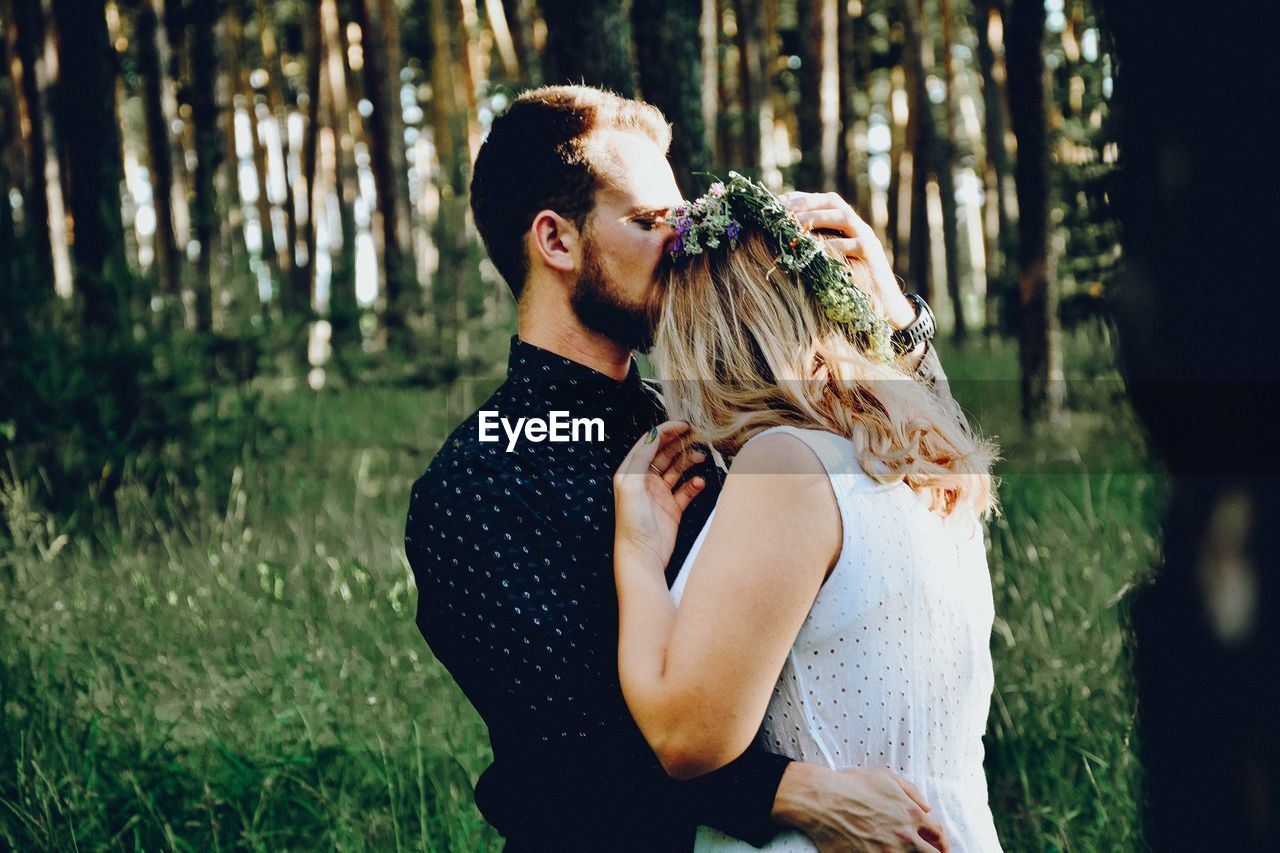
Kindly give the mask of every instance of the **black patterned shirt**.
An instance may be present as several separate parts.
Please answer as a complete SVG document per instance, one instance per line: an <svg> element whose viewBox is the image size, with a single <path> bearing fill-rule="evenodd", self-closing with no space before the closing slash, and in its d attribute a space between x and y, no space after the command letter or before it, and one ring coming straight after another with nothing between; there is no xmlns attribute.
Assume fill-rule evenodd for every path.
<svg viewBox="0 0 1280 853"><path fill-rule="evenodd" d="M487 724L495 760L478 781L475 799L484 816L508 838L508 850L689 850L695 825L712 825L759 845L776 833L769 814L787 759L753 748L729 766L688 783L670 780L630 715L621 692L617 665L618 615L612 553L614 531L612 478L620 461L643 433L666 418L656 391L640 378L635 361L623 382L513 337L506 382L451 435L413 488L404 542L419 592L417 624L434 654L446 667ZM493 418L550 420L557 410L567 419L601 419L604 431L564 442L511 440ZM719 494L723 475L709 461L694 472L707 476L707 486L685 512L668 576L679 568Z"/></svg>

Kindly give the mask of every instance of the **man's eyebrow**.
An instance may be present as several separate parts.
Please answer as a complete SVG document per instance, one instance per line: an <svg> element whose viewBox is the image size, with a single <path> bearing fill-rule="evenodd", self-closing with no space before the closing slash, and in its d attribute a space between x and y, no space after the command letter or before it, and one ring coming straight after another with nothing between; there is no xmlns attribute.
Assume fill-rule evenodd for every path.
<svg viewBox="0 0 1280 853"><path fill-rule="evenodd" d="M641 206L632 209L626 216L627 220L632 220L642 218L664 216L671 210L671 206L661 207L645 207Z"/></svg>

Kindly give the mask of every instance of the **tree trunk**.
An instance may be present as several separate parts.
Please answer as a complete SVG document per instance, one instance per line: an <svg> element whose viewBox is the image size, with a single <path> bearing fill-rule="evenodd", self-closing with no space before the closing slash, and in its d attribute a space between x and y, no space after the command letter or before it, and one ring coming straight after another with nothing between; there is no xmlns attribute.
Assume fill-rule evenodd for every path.
<svg viewBox="0 0 1280 853"><path fill-rule="evenodd" d="M1018 146L1016 177L1019 214L1019 342L1023 417L1029 424L1057 420L1062 404L1062 388L1054 260L1051 239L1047 76L1042 49L1045 26L1045 8L1041 0L1014 0L1008 22L1006 45L1011 119Z"/></svg>
<svg viewBox="0 0 1280 853"><path fill-rule="evenodd" d="M539 64L535 55L531 0L501 0L511 37L513 49L516 55L523 82L530 86L537 85L541 79ZM486 0L486 7L491 3L499 0Z"/></svg>
<svg viewBox="0 0 1280 853"><path fill-rule="evenodd" d="M724 92L726 85L724 69L720 67L719 57L720 35L722 30L723 0L701 0L698 22L698 35L700 46L700 80L701 125L704 131L704 144L708 150L709 169L720 170L725 162L738 162L726 149L720 146L715 133L721 111L728 112L728 104ZM646 90L644 62L638 61L642 91Z"/></svg>
<svg viewBox="0 0 1280 853"><path fill-rule="evenodd" d="M932 237L928 214L927 185L933 167L932 156L936 148L936 131L933 114L926 87L926 73L924 31L921 25L921 7L917 0L902 0L904 28L904 61L909 112L907 132L907 146L911 153L910 221L908 239L908 262L903 274L905 280L927 301L933 301L933 284L931 272Z"/></svg>
<svg viewBox="0 0 1280 853"><path fill-rule="evenodd" d="M307 304L314 307L316 303L316 252L318 233L318 215L323 207L323 200L317 189L317 143L320 120L321 92L322 36L321 3L313 2L303 23L306 72L307 112L302 154L302 185L306 215L304 239L306 258L297 271L296 291L300 297L304 289L307 294Z"/></svg>
<svg viewBox="0 0 1280 853"><path fill-rule="evenodd" d="M354 148L356 114L349 105L345 42L342 37L343 29L339 20L336 0L320 0L328 81L329 126L333 128L335 151L333 181L339 214L340 248L333 262L330 283L329 314L331 326L331 346L339 367L344 365L343 353L359 341L359 312L355 288L355 252L356 228L354 208L358 179Z"/></svg>
<svg viewBox="0 0 1280 853"><path fill-rule="evenodd" d="M1276 648L1280 647L1280 606L1277 465L1269 447L1280 338L1265 329L1280 307L1275 281L1274 238L1280 226L1275 204L1280 186L1270 147L1259 144L1261 131L1280 122L1274 98L1259 96L1258 81L1276 79L1276 4L1240 4L1228 14L1206 14L1203 4L1176 0L1159 6L1161 26L1152 27L1149 7L1125 3L1105 4L1119 59L1116 89L1121 167L1117 188L1127 269L1116 298L1129 394L1170 477L1171 498L1164 522L1163 562L1153 584L1142 589L1133 607L1147 846L1158 851L1223 850L1257 853L1273 850L1280 817L1280 752L1277 748L1276 708L1280 701Z"/></svg>
<svg viewBox="0 0 1280 853"><path fill-rule="evenodd" d="M138 55L138 73L141 78L149 164L151 174L153 203L156 214L156 227L154 240L158 290L162 297L173 300L179 293L179 257L174 228L173 209L173 170L170 125L163 106L163 90L164 82L159 41L163 34L153 0L141 0L138 8L135 33Z"/></svg>
<svg viewBox="0 0 1280 853"><path fill-rule="evenodd" d="M125 326L129 313L128 294L123 285L129 277L124 249L120 188L123 173L115 111L115 58L108 37L104 3L99 0L55 0L52 6L59 37L58 117L65 156L68 210L74 224L74 278L87 328L115 334Z"/></svg>
<svg viewBox="0 0 1280 853"><path fill-rule="evenodd" d="M440 200L434 231L438 263L430 286L437 325L437 352L443 357L458 360L466 351L467 242L465 229L468 175L470 161L467 129L466 98L458 72L461 47L457 40L459 33L459 12L453 0L429 0L430 22L434 52L431 70L434 94L432 125L440 176L438 183Z"/></svg>
<svg viewBox="0 0 1280 853"><path fill-rule="evenodd" d="M626 14L626 4L620 0L542 0L541 6L547 31L547 39L544 51L545 77L549 83L585 83L611 90L626 97L634 96L631 26Z"/></svg>
<svg viewBox="0 0 1280 853"><path fill-rule="evenodd" d="M798 189L809 191L831 190L835 185L839 109L838 98L838 74L836 62L838 0L800 0L797 4L800 58L799 81L799 103L796 111L801 159L796 168L795 184Z"/></svg>
<svg viewBox="0 0 1280 853"><path fill-rule="evenodd" d="M502 63L503 77L512 82L519 82L521 78L521 65L503 3L491 0L484 4L490 31L493 37L496 50Z"/></svg>
<svg viewBox="0 0 1280 853"><path fill-rule="evenodd" d="M13 179L19 174L16 155L21 147L14 144L20 132L20 125L16 116L16 101L13 96L9 77L0 75L0 306L8 302L16 277L16 265L20 255L11 202L9 197ZM6 331L12 318L0 315L0 348L8 343ZM8 61L8 51L0 48L0 61Z"/></svg>
<svg viewBox="0 0 1280 853"><path fill-rule="evenodd" d="M269 113L275 123L279 137L284 188L283 211L285 227L285 245L279 248L277 256L280 263L281 291L281 305L285 317L294 317L306 311L306 291L297 289L296 256L298 239L296 206L292 181L289 174L290 146L288 127L289 105L285 99L286 83L275 39L275 34L263 0L258 1L257 12L263 58L268 75L265 88ZM268 152L267 165L271 161Z"/></svg>
<svg viewBox="0 0 1280 853"><path fill-rule="evenodd" d="M670 156L681 191L691 198L700 194L708 182L703 175L711 166L702 111L700 19L702 0L655 0L649 3L635 5L632 23L635 32L637 61L643 98L661 109L673 126L673 137ZM680 69L680 73L671 73L674 68Z"/></svg>
<svg viewBox="0 0 1280 853"><path fill-rule="evenodd" d="M762 157L762 103L766 95L764 56L763 9L762 0L734 0L737 31L735 37L739 54L739 98L743 122L742 149L745 155L739 165L748 173L758 177L761 169Z"/></svg>
<svg viewBox="0 0 1280 853"><path fill-rule="evenodd" d="M864 189L866 166L858 143L866 138L866 119L861 103L862 94L861 83L867 74L865 64L861 61L864 54L865 22L861 6L856 16L845 9L840 10L837 29L839 48L838 74L839 78L839 129L835 183L836 191L853 206L861 208L864 216L869 216L869 196Z"/></svg>
<svg viewBox="0 0 1280 853"><path fill-rule="evenodd" d="M275 243L268 186L267 157L263 142L260 137L261 127L256 96L249 79L250 69L243 63L239 63L239 75L232 82L235 92L242 100L247 114L251 157L257 189L254 205L260 232L260 263L264 265L269 280L278 284L280 263ZM229 32L243 32L244 15L243 10L243 0L229 0L226 13Z"/></svg>
<svg viewBox="0 0 1280 853"><path fill-rule="evenodd" d="M456 0L457 8L454 12L460 22L459 28L452 34L450 39L459 67L465 72L460 78L455 76L456 94L456 104L460 110L459 118L465 130L468 145L466 161L461 165L465 172L478 153L481 141L481 131L478 120L479 110L477 95L477 80L487 79L478 75L476 57L479 52L473 47L471 33L475 31L474 23L477 19L475 0Z"/></svg>
<svg viewBox="0 0 1280 853"><path fill-rule="evenodd" d="M358 0L353 6L354 21L360 26L364 48L363 89L372 109L365 124L377 200L375 221L381 225L378 232L381 239L384 305L383 320L390 344L401 346L408 344L406 314L408 308L405 288L416 279L407 245L406 220L399 199L399 183L406 179L402 165L403 131L397 136L396 130L401 127L398 87L398 70L388 67L387 42L379 7L380 0Z"/></svg>
<svg viewBox="0 0 1280 853"><path fill-rule="evenodd" d="M710 159L714 169L726 162L740 162L744 159L741 153L742 135L739 124L740 116L735 116L733 109L734 99L730 84L733 75L730 66L728 52L722 49L721 34L725 32L725 0L703 0L701 25L706 31L702 38L703 57L711 56L702 66L704 89L703 111ZM705 117L713 105L716 114L708 121Z"/></svg>
<svg viewBox="0 0 1280 853"><path fill-rule="evenodd" d="M23 123L19 105L20 97L21 70L16 54L16 32L12 23L10 4L0 0L0 21L4 21L0 33L0 109L4 112L0 119L0 131L4 136L0 154L5 160L6 173L11 181L19 181L12 187L22 194L27 188L20 182L26 171L23 138ZM6 184L4 190L6 197L10 187Z"/></svg>
<svg viewBox="0 0 1280 853"><path fill-rule="evenodd" d="M246 294L239 285L230 288L229 282L238 282L248 267L248 251L245 226L246 216L239 178L240 166L236 129L238 81L241 75L241 57L243 37L240 20L231 21L225 14L230 2L222 2L223 14L217 33L225 59L218 76L219 110L225 144L225 154L218 176L218 205L221 239L225 248L222 257L214 259L223 266L214 278L224 284L228 298L221 304L230 305L242 301Z"/></svg>
<svg viewBox="0 0 1280 853"><path fill-rule="evenodd" d="M215 244L218 231L217 199L215 179L223 153L219 144L218 123L218 109L215 96L215 84L217 69L214 41L218 5L213 3L195 3L190 6L190 50L192 73L192 120L195 139L196 164L194 184L193 232L201 249L194 273L195 326L198 331L211 331L213 310L213 261L216 251Z"/></svg>
<svg viewBox="0 0 1280 853"><path fill-rule="evenodd" d="M998 52L1003 54L1003 44L993 44L990 37L991 21L996 18L1004 22L1003 0L976 0L975 5L975 27L977 38L977 57L983 84L985 155L984 231L985 235L987 287L985 323L987 334L994 334L999 328L1002 301L1012 298L1007 274L1009 249L1012 236L1011 219L1005 199L1005 189L1010 170L1009 155L1005 139L1005 95L995 73Z"/></svg>
<svg viewBox="0 0 1280 853"><path fill-rule="evenodd" d="M21 78L15 92L15 100L19 100L27 128L24 150L27 182L23 188L25 236L34 257L36 275L47 282L51 278L54 264L50 232L51 225L46 171L51 129L46 126L47 107L41 81L45 74L41 52L45 40L44 23L39 0L10 0L5 9L5 16L12 30L13 57L17 60Z"/></svg>
<svg viewBox="0 0 1280 853"><path fill-rule="evenodd" d="M904 280L907 276L907 247L909 240L904 238L901 232L901 210L902 174L905 155L909 143L906 125L910 124L909 114L906 123L902 121L895 106L895 94L901 90L906 78L903 65L890 69L890 83L887 105L890 119L891 139L889 156L890 162L890 172L886 203L886 230L893 268L902 270Z"/></svg>
<svg viewBox="0 0 1280 853"><path fill-rule="evenodd" d="M955 142L953 89L955 81L951 54L952 42L952 14L950 0L941 0L940 10L943 34L943 60L945 93L942 106L944 114L943 132L939 139L939 152L934 163L941 201L944 251L944 264L947 288L953 311L953 334L959 343L967 337L968 327L964 311L960 273L958 238L958 216L954 176Z"/></svg>

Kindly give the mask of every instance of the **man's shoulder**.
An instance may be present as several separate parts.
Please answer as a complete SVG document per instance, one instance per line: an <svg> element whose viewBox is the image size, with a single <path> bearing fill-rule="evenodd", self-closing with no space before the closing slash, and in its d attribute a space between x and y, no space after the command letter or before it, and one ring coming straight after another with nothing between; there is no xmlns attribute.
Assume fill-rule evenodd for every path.
<svg viewBox="0 0 1280 853"><path fill-rule="evenodd" d="M539 493L532 486L538 477L539 465L518 447L509 451L505 441L495 440L492 435L485 441L481 440L481 415L486 412L497 412L522 408L524 403L508 381L496 390L493 395L461 422L446 438L423 473L413 484L413 501L428 499L455 501L464 496L473 501L501 500L516 497L527 502Z"/></svg>

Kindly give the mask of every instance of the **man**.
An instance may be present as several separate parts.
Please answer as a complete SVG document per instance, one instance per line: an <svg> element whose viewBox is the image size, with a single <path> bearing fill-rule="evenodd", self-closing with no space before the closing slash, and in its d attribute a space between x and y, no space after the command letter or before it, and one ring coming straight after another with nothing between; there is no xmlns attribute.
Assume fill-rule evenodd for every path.
<svg viewBox="0 0 1280 853"><path fill-rule="evenodd" d="M630 351L649 347L656 317L659 274L672 234L661 219L681 198L666 156L671 131L656 108L583 86L543 88L521 96L494 125L475 162L471 205L490 256L518 300L519 323L505 384L451 435L412 491L405 545L419 588L418 625L436 656L444 663L488 725L495 758L476 786L477 805L507 839L507 850L688 850L696 824L712 825L760 846L782 826L798 827L825 849L946 849L940 830L912 785L883 770L830 771L752 749L720 771L684 784L669 779L628 713L618 682L611 481L617 465L640 435L664 419L660 398L641 380ZM804 225L842 231L848 254L879 255L882 281L894 282L872 233L843 203L830 197L798 194L789 201ZM671 567L678 569L718 494L719 472L707 466L708 487L687 511ZM916 310L893 284L877 295L896 328L916 323ZM555 441L556 412L564 419L601 422L604 430L568 441ZM926 344L905 356L919 364Z"/></svg>

